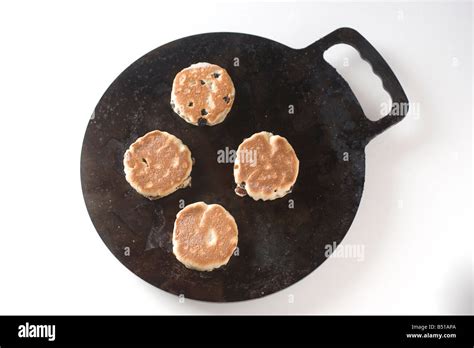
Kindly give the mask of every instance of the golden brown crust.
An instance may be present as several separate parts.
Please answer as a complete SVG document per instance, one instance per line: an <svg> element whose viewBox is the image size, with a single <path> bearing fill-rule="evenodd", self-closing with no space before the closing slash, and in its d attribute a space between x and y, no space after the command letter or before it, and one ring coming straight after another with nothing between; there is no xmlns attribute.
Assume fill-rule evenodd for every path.
<svg viewBox="0 0 474 348"><path fill-rule="evenodd" d="M299 168L299 161L293 148L285 138L268 132L261 132L253 135L242 142L237 151L237 157L234 166L234 179L237 186L236 193L240 196L247 194L254 199L271 200L282 197L290 192L297 179Z"/></svg>
<svg viewBox="0 0 474 348"><path fill-rule="evenodd" d="M217 65L206 63L197 63L180 71L174 79L171 97L171 104L175 112L189 123L196 125L214 125L223 121L233 105L235 95L235 91L233 83L227 71L221 67Z"/></svg>
<svg viewBox="0 0 474 348"><path fill-rule="evenodd" d="M183 144L181 140L169 133L156 130L146 134L135 141L124 154L124 164L126 179L136 191L150 199L156 199L170 194L180 188L188 186L191 180L190 174L192 167L192 162L191 153L187 146Z"/></svg>
<svg viewBox="0 0 474 348"><path fill-rule="evenodd" d="M175 221L173 235L173 252L179 261L183 263L186 267L202 271L209 271L226 264L232 255L237 245L238 239L238 230L236 222L230 213L220 205L216 204L207 205L205 202L198 202L187 206L178 213Z"/></svg>

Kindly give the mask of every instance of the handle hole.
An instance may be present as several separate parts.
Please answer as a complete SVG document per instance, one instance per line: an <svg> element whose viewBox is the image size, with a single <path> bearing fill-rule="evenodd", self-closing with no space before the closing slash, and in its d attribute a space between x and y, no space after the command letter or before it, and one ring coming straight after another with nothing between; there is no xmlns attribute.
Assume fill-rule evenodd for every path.
<svg viewBox="0 0 474 348"><path fill-rule="evenodd" d="M374 73L370 64L362 59L358 51L350 45L344 44L338 44L331 47L325 51L323 56L326 62L335 68L340 75L344 78L351 88L354 94L358 100L367 118L373 121L379 120L389 113L392 105L392 101L390 95L384 90L381 79Z"/></svg>

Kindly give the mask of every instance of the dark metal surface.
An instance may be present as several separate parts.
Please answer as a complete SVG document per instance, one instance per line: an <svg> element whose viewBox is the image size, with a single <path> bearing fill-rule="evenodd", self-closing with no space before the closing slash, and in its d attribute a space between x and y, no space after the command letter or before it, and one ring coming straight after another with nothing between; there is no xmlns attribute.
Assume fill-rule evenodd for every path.
<svg viewBox="0 0 474 348"><path fill-rule="evenodd" d="M341 28L304 49L296 50L260 37L234 33L211 33L184 38L155 49L135 62L114 81L99 102L90 121L84 138L81 161L81 178L85 201L91 218L99 234L112 253L136 275L163 290L190 298L209 301L236 301L260 297L282 289L300 280L318 267L325 259L325 245L339 244L349 229L358 208L364 186L365 164L364 148L370 140L404 117L389 115L375 123L367 119L347 83L323 58L323 52L336 43L346 43L355 47L372 65L394 102L407 102L407 98L393 73L379 54L360 34L350 28ZM218 150L235 150L243 139L263 129L286 137L294 148L300 160L300 173L292 193L281 199L264 202L235 196L232 163L217 163ZM221 204L234 216L239 228L239 256L233 256L227 266L212 272L200 272L187 269L172 254L171 238L175 217L182 203L189 204L198 201ZM156 129L167 131L179 137L189 147L196 162L192 172L192 187L180 190L169 196L155 201L150 201L136 193L125 180L122 161L124 152L137 137ZM231 112L222 124L212 127L197 127L188 124L174 113L169 104L173 77L183 68L200 61L217 64L227 69L236 86L236 99ZM294 114L289 113L289 105L294 105Z"/></svg>

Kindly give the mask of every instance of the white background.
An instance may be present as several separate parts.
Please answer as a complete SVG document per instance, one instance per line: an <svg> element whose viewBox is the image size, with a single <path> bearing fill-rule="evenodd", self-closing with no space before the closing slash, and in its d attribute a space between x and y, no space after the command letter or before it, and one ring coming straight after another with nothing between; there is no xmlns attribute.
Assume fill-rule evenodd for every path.
<svg viewBox="0 0 474 348"><path fill-rule="evenodd" d="M324 3L184 3L157 1L12 1L0 3L0 81L1 127L0 314L73 314L276 313L373 314L437 314L472 313L473 274L472 225L472 3L388 3L384 4ZM261 299L231 304L213 304L187 300L182 305L176 297L159 290L139 279L118 262L99 238L88 216L81 192L79 163L82 140L89 117L100 97L118 74L139 57L164 43L192 34L215 31L245 32L270 38L295 48L303 48L342 25L356 28L381 52L400 80L411 102L418 103L419 113L411 112L404 121L373 140L367 147L366 186L357 216L343 244L365 244L364 260L331 258L304 280L280 292ZM384 97L380 82L349 48L331 51L332 60L348 78L367 113L374 118Z"/></svg>

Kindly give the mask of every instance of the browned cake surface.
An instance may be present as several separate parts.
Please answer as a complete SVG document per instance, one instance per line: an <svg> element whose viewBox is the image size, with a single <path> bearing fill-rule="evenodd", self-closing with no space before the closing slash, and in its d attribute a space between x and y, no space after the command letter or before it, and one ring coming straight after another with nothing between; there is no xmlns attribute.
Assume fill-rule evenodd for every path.
<svg viewBox="0 0 474 348"><path fill-rule="evenodd" d="M237 246L238 238L238 231L236 223L231 214L221 206L216 204L207 205L203 202L198 202L187 206L178 213L174 226L173 237L173 252L179 261L183 263L186 267L198 270L208 271L226 264Z"/></svg>
<svg viewBox="0 0 474 348"><path fill-rule="evenodd" d="M268 132L261 132L253 135L242 142L237 151L237 158L234 165L234 178L237 185L236 194L243 195L247 194L256 200L260 199L265 200L270 200L282 197L288 193L296 181L299 169L299 161L294 150L285 138Z"/></svg>
<svg viewBox="0 0 474 348"><path fill-rule="evenodd" d="M156 130L146 134L135 141L126 152L124 156L124 166L127 180L133 188L141 194L151 199L159 198L167 195L173 192L177 189L187 186L190 182L190 175L192 167L192 162L191 153L187 146L183 144L181 140L174 136L166 132Z"/></svg>
<svg viewBox="0 0 474 348"><path fill-rule="evenodd" d="M175 112L189 123L196 125L214 125L223 121L230 110L234 101L235 91L233 83L228 73L224 69L219 66L207 63L197 63L179 72L174 79L171 98L171 104Z"/></svg>

